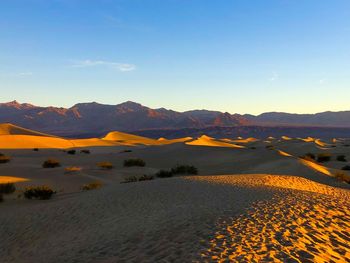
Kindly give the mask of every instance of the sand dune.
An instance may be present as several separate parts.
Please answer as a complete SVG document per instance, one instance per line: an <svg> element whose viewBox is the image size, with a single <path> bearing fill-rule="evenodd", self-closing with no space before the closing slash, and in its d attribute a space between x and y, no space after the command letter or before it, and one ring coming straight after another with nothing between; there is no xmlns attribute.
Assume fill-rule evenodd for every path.
<svg viewBox="0 0 350 263"><path fill-rule="evenodd" d="M1 184L6 183L15 183L28 181L30 179L17 177L7 176L0 176L0 182Z"/></svg>
<svg viewBox="0 0 350 263"><path fill-rule="evenodd" d="M293 139L287 136L282 136L281 139L283 140L285 140L288 141Z"/></svg>
<svg viewBox="0 0 350 263"><path fill-rule="evenodd" d="M0 124L0 136L3 135L24 135L37 136L54 137L56 136L54 136L39 132L23 128L9 123L2 123L4 124Z"/></svg>
<svg viewBox="0 0 350 263"><path fill-rule="evenodd" d="M186 142L187 145L202 146L219 147L238 148L245 148L245 147L240 145L234 144L229 143L220 141L208 136L204 135L202 135L202 136L195 140L190 142Z"/></svg>

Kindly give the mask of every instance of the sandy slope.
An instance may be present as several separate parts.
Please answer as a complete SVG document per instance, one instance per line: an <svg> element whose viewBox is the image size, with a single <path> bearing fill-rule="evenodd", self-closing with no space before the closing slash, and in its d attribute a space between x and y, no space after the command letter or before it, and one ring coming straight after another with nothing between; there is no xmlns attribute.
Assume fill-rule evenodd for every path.
<svg viewBox="0 0 350 263"><path fill-rule="evenodd" d="M0 254L3 262L167 262L210 262L222 259L229 259L242 262L279 260L285 261L295 259L305 262L309 259L324 262L331 260L345 262L349 258L350 224L349 191L318 184L303 178L298 177L271 175L228 175L226 176L205 176L165 179L139 183L110 185L95 191L70 195L63 195L47 202L26 201L24 205L15 206L9 202L2 204L0 218L0 231L2 239Z"/></svg>

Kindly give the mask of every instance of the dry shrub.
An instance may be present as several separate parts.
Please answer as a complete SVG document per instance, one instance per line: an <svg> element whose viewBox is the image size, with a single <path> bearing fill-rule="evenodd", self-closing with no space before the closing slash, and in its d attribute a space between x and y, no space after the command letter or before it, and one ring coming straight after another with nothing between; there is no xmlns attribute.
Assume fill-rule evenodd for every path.
<svg viewBox="0 0 350 263"><path fill-rule="evenodd" d="M0 194L10 194L16 191L16 187L15 187L14 183L1 183L0 186Z"/></svg>
<svg viewBox="0 0 350 263"><path fill-rule="evenodd" d="M109 170L113 168L113 164L110 162L101 162L97 163L97 166L102 169Z"/></svg>
<svg viewBox="0 0 350 263"><path fill-rule="evenodd" d="M98 181L93 182L88 184L84 184L82 187L82 190L86 191L98 189L102 187L102 183Z"/></svg>
<svg viewBox="0 0 350 263"><path fill-rule="evenodd" d="M10 162L11 159L12 158L3 154L0 154L0 163L6 163Z"/></svg>
<svg viewBox="0 0 350 263"><path fill-rule="evenodd" d="M29 199L33 199L46 200L51 199L52 195L56 193L57 192L53 191L50 187L43 185L45 186L26 187L24 193L23 193L25 198Z"/></svg>
<svg viewBox="0 0 350 263"><path fill-rule="evenodd" d="M71 173L80 172L82 169L82 167L74 166L70 166L65 168L65 173Z"/></svg>
<svg viewBox="0 0 350 263"><path fill-rule="evenodd" d="M321 153L317 155L317 161L321 163L330 161L331 159L331 154L329 153Z"/></svg>
<svg viewBox="0 0 350 263"><path fill-rule="evenodd" d="M44 168L54 168L59 167L61 166L59 162L60 161L55 160L57 159L51 159L51 158L47 160L42 164L43 169Z"/></svg>
<svg viewBox="0 0 350 263"><path fill-rule="evenodd" d="M124 160L124 167L130 167L135 166L144 167L146 164L144 160L138 158L136 159L130 159Z"/></svg>

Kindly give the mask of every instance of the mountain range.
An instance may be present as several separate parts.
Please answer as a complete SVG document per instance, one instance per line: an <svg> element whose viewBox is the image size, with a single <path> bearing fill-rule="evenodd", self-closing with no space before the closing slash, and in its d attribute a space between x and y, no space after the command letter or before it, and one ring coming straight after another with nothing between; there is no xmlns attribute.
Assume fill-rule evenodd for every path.
<svg viewBox="0 0 350 263"><path fill-rule="evenodd" d="M20 103L16 101L5 103L0 103L0 123L12 123L26 128L63 136L83 136L104 134L114 130L131 132L135 131L150 130L202 129L217 127L244 127L248 126L269 127L273 126L280 127L339 127L350 128L350 111L332 112L325 112L313 114L295 114L276 112L270 112L261 114L256 116L248 114L243 115L217 111L201 110L195 110L183 112L179 112L163 108L153 109L134 102L129 101L115 105L107 105L94 102L88 103L79 103L70 108L52 107L41 107L26 103Z"/></svg>

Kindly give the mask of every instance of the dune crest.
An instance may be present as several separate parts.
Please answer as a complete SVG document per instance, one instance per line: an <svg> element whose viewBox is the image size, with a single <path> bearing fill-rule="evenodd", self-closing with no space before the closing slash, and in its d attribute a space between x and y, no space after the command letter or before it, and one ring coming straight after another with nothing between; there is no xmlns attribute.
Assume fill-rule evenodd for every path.
<svg viewBox="0 0 350 263"><path fill-rule="evenodd" d="M187 145L203 146L218 147L238 148L245 148L244 146L238 145L216 140L214 138L204 135L202 135L202 136L193 141L190 142L186 142Z"/></svg>

